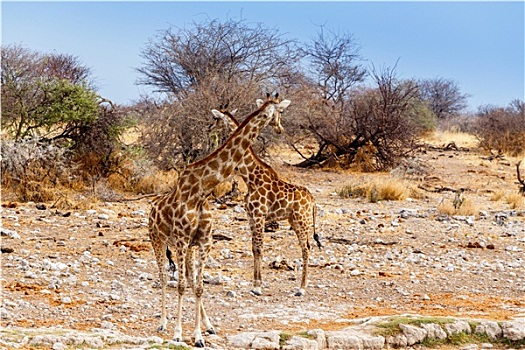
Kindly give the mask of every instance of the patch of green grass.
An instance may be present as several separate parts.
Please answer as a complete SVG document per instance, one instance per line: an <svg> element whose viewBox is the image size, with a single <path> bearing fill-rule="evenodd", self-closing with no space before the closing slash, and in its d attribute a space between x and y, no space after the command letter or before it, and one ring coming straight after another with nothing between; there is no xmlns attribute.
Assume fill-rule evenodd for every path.
<svg viewBox="0 0 525 350"><path fill-rule="evenodd" d="M308 331L305 331L297 333L298 336L308 339L313 340L315 340L315 336L308 334Z"/></svg>
<svg viewBox="0 0 525 350"><path fill-rule="evenodd" d="M189 350L192 348L182 345L176 345L172 344L168 345L159 344L155 344L150 347L150 349L162 349L181 350Z"/></svg>
<svg viewBox="0 0 525 350"><path fill-rule="evenodd" d="M387 336L392 336L402 332L398 324L406 324L410 325L421 326L421 324L437 324L441 326L448 323L453 323L454 321L450 319L446 318L434 317L424 317L402 316L398 316L387 319L387 321L377 324L376 326L381 329L378 333L378 335Z"/></svg>
<svg viewBox="0 0 525 350"><path fill-rule="evenodd" d="M281 333L280 334L279 345L282 346L284 346L288 340L292 338L293 335L288 333L283 332Z"/></svg>

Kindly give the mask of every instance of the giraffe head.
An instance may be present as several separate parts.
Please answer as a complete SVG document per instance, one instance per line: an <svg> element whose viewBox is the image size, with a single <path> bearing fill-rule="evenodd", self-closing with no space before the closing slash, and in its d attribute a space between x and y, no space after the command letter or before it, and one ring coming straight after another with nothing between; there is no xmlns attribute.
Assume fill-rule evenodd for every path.
<svg viewBox="0 0 525 350"><path fill-rule="evenodd" d="M272 103L270 104L274 106L273 117L272 121L270 123L271 126L273 126L275 132L279 134L284 130L281 123L281 115L291 102L290 100L284 100L280 101L278 92L275 94L273 98L271 96L268 92L267 94L266 102ZM259 108L265 103L262 99L256 99L256 103Z"/></svg>
<svg viewBox="0 0 525 350"><path fill-rule="evenodd" d="M265 114L269 118L271 118L268 125L271 125L276 133L280 134L283 129L281 122L281 115L291 102L288 100L279 101L278 93L272 99L268 92L266 101L257 98L256 102L261 114ZM237 111L237 109L233 110L230 113L227 109L229 103L220 106L219 110L213 109L212 111L215 121L215 127L219 127L220 121L222 120L227 128L231 131L235 130L239 124L233 117ZM233 121L236 125L230 125Z"/></svg>
<svg viewBox="0 0 525 350"><path fill-rule="evenodd" d="M239 123L234 117L238 109L231 110L233 111L228 111L228 102L224 105L220 105L218 113L212 111L214 116L215 126L216 128L220 128L221 123L224 127L230 131L234 131L239 125Z"/></svg>

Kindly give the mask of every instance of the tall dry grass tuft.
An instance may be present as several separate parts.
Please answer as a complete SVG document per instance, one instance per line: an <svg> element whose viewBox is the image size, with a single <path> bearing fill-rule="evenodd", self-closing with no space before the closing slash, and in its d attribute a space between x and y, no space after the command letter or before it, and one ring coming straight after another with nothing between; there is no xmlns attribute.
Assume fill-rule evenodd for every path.
<svg viewBox="0 0 525 350"><path fill-rule="evenodd" d="M477 216L479 213L479 207L469 198L464 198L461 202L455 205L451 202L444 199L438 204L437 210L437 214L453 216L455 215L462 216Z"/></svg>
<svg viewBox="0 0 525 350"><path fill-rule="evenodd" d="M383 179L378 179L370 182L357 185L355 184L350 184L345 186L338 191L339 196L346 198L366 198L369 202L374 203L385 200L392 201L400 201L405 200L410 197L413 198L422 198L423 196L419 190L418 190L412 185L406 181L393 177Z"/></svg>
<svg viewBox="0 0 525 350"><path fill-rule="evenodd" d="M505 197L505 191L500 189L496 189L498 190L493 191L490 196L489 199L492 201L500 201L504 199Z"/></svg>
<svg viewBox="0 0 525 350"><path fill-rule="evenodd" d="M506 203L509 204L510 209L520 209L525 208L525 197L518 193L510 193L505 196Z"/></svg>

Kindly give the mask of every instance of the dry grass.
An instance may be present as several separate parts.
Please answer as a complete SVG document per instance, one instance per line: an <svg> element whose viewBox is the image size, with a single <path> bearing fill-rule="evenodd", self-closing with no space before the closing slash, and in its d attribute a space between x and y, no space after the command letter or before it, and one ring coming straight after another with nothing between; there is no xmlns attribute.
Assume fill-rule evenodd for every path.
<svg viewBox="0 0 525 350"><path fill-rule="evenodd" d="M489 199L492 201L500 201L504 199L505 197L505 191L500 189L498 189L491 193L491 194Z"/></svg>
<svg viewBox="0 0 525 350"><path fill-rule="evenodd" d="M518 193L510 193L505 196L505 199L507 203L511 209L520 209L525 207L525 197Z"/></svg>
<svg viewBox="0 0 525 350"><path fill-rule="evenodd" d="M479 214L479 209L477 205L469 198L464 198L461 204L454 206L453 203L444 199L438 206L437 209L438 214L454 216L454 215L465 216L475 216Z"/></svg>
<svg viewBox="0 0 525 350"><path fill-rule="evenodd" d="M479 141L474 135L468 133L453 131L455 130L447 130L443 131L436 131L425 136L422 140L432 145L441 147L450 143L450 142L454 142L457 147L474 148L478 147Z"/></svg>
<svg viewBox="0 0 525 350"><path fill-rule="evenodd" d="M369 202L374 203L381 201L400 201L405 200L410 197L413 198L421 198L422 194L412 185L406 181L391 177L386 178L380 178L367 183L357 185L355 184L350 184L341 188L338 192L339 196L346 198L366 198Z"/></svg>

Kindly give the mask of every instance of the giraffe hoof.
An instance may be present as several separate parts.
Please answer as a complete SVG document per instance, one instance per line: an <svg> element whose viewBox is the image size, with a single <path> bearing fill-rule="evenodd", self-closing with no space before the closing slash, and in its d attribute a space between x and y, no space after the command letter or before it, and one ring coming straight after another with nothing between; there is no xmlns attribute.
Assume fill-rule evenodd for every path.
<svg viewBox="0 0 525 350"><path fill-rule="evenodd" d="M203 340L199 340L195 342L194 346L199 348L203 348L205 347L204 342Z"/></svg>
<svg viewBox="0 0 525 350"><path fill-rule="evenodd" d="M206 333L210 335L215 335L217 334L215 330L213 328L209 328L211 329L206 330Z"/></svg>
<svg viewBox="0 0 525 350"><path fill-rule="evenodd" d="M160 332L166 332L166 327L163 325L161 325L157 327L157 331Z"/></svg>

